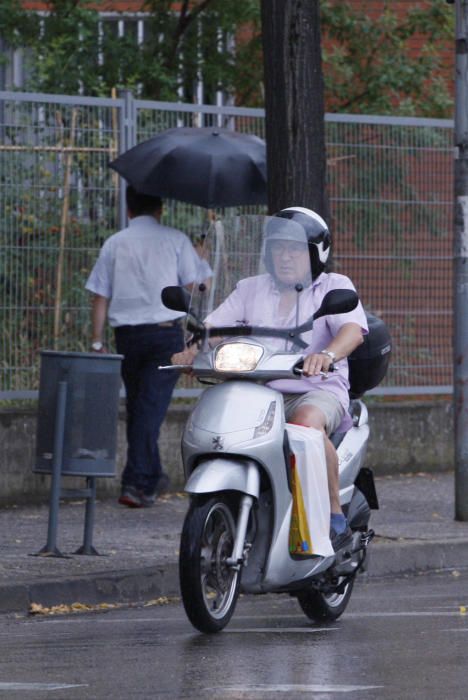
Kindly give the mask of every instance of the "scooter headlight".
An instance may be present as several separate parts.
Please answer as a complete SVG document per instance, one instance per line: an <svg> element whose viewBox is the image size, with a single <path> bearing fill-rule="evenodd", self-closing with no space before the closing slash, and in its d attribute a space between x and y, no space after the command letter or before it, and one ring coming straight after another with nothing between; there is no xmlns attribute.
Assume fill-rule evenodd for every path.
<svg viewBox="0 0 468 700"><path fill-rule="evenodd" d="M234 372L242 372L251 371L255 369L263 353L263 349L259 346L246 343L227 343L219 347L216 351L214 362L214 366L217 371Z"/></svg>

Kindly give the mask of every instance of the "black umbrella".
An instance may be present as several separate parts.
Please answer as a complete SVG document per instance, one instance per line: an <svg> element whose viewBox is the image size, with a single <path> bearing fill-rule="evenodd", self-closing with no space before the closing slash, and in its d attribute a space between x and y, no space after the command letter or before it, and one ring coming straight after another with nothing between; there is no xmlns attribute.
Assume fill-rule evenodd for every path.
<svg viewBox="0 0 468 700"><path fill-rule="evenodd" d="M223 128L188 128L182 127L165 131L134 147L110 163L110 167L114 169L140 192L175 199L208 208L224 207L262 203L267 202L266 177L266 149L264 141L253 135L243 134Z"/></svg>

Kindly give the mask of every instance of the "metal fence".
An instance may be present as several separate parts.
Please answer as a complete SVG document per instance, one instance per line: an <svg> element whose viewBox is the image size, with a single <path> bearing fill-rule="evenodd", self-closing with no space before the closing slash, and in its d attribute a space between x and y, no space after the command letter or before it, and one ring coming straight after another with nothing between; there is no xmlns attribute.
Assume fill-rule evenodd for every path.
<svg viewBox="0 0 468 700"><path fill-rule="evenodd" d="M38 349L86 350L90 335L89 300L83 285L105 238L123 225L125 218L122 184L108 166L109 160L141 140L170 127L218 125L264 136L263 110L138 101L128 92L115 99L106 99L5 92L0 92L0 397L26 396L38 386ZM346 115L326 115L327 150L335 268L353 278L365 305L388 321L396 347L390 372L378 393L444 393L451 390L452 362L451 348L452 121ZM207 211L175 201L166 203L165 221L191 234L206 226ZM179 394L195 387L186 383Z"/></svg>

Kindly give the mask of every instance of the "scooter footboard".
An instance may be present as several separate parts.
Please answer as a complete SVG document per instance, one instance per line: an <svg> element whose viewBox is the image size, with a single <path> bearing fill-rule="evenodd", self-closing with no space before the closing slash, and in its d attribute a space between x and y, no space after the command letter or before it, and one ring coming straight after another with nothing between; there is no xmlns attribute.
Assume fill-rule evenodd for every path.
<svg viewBox="0 0 468 700"><path fill-rule="evenodd" d="M253 460L241 459L228 459L220 457L201 461L190 475L184 489L191 494L209 493L229 490L238 491L258 498L260 493L260 474L259 467Z"/></svg>

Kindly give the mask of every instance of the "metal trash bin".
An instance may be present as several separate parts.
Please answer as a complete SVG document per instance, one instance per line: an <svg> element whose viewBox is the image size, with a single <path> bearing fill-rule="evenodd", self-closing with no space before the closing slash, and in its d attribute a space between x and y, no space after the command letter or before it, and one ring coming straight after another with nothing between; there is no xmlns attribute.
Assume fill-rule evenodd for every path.
<svg viewBox="0 0 468 700"><path fill-rule="evenodd" d="M121 355L43 350L41 354L40 386L39 393L36 450L36 459L33 471L40 473L51 473L53 456L59 383L66 382L66 397L63 436L63 449L60 474L71 476L111 477L116 475L117 429L119 403Z"/></svg>

